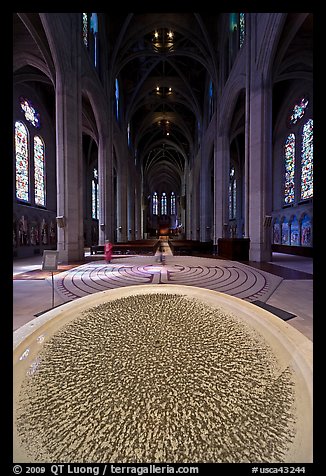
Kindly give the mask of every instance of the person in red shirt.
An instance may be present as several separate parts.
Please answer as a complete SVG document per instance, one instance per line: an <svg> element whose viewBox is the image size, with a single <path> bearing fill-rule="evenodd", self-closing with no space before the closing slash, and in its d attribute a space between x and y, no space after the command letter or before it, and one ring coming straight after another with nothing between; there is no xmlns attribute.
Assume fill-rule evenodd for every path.
<svg viewBox="0 0 326 476"><path fill-rule="evenodd" d="M110 263L112 258L112 251L113 247L112 243L108 240L107 241L106 239L104 252L105 256L105 261L108 263Z"/></svg>

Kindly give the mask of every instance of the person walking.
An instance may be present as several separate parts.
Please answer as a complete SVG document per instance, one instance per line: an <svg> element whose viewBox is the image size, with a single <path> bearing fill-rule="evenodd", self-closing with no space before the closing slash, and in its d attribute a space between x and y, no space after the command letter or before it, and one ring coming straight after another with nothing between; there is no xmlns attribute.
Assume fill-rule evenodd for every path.
<svg viewBox="0 0 326 476"><path fill-rule="evenodd" d="M112 243L108 240L106 240L105 245L104 253L105 255L105 259L106 263L110 263L112 258L112 251L113 247Z"/></svg>

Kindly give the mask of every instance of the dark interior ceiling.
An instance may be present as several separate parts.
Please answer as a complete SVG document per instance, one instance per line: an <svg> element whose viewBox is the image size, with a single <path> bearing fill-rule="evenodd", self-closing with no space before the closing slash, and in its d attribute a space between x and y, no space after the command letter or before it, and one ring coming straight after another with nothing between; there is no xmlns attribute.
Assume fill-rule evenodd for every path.
<svg viewBox="0 0 326 476"><path fill-rule="evenodd" d="M181 189L181 178L186 165L196 153L196 138L198 127L202 127L203 109L208 84L211 78L215 83L216 69L211 38L216 35L217 15L203 15L191 13L147 13L145 14L128 14L124 17L107 14L114 62L114 73L119 81L119 87L125 113L125 127L130 124L131 138L137 162L142 168L145 186L149 192L174 191L178 193Z"/></svg>

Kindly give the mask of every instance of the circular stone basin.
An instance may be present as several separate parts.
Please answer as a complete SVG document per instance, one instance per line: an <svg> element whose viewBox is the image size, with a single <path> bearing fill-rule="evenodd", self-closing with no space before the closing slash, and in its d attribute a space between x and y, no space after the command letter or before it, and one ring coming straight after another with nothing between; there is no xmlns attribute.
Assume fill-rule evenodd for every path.
<svg viewBox="0 0 326 476"><path fill-rule="evenodd" d="M14 462L103 462L130 463L169 462L173 463L206 462L312 462L312 343L299 332L275 316L259 307L226 294L191 286L147 285L126 287L94 294L51 310L14 332Z"/></svg>

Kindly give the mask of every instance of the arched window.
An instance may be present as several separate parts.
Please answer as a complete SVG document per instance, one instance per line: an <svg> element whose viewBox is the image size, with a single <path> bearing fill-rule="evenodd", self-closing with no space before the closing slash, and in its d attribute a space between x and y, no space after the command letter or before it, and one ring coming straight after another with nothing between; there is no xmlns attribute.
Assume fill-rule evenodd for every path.
<svg viewBox="0 0 326 476"><path fill-rule="evenodd" d="M91 14L90 23L90 32L92 36L92 41L93 59L95 67L97 67L98 59L98 18L97 13L93 13Z"/></svg>
<svg viewBox="0 0 326 476"><path fill-rule="evenodd" d="M309 101L304 97L302 97L294 106L292 110L292 112L290 116L290 123L291 125L295 125L303 116L308 105Z"/></svg>
<svg viewBox="0 0 326 476"><path fill-rule="evenodd" d="M290 133L287 138L284 147L285 169L285 181L284 200L285 204L290 204L294 202L294 189L295 183L294 179L295 175L295 137L294 133Z"/></svg>
<svg viewBox="0 0 326 476"><path fill-rule="evenodd" d="M313 196L313 120L309 119L303 126L302 138L301 161L301 200L312 198Z"/></svg>
<svg viewBox="0 0 326 476"><path fill-rule="evenodd" d="M82 13L82 33L84 45L88 48L89 43L88 42L88 13Z"/></svg>
<svg viewBox="0 0 326 476"><path fill-rule="evenodd" d="M245 41L246 31L246 13L230 13L229 21L230 33L230 51L231 57L233 61L237 53L242 47Z"/></svg>
<svg viewBox="0 0 326 476"><path fill-rule="evenodd" d="M152 204L152 211L153 215L158 215L158 197L156 191L153 195Z"/></svg>
<svg viewBox="0 0 326 476"><path fill-rule="evenodd" d="M28 139L28 131L25 125L22 122L18 121L15 124L15 135L16 177L16 198L20 200L29 201L29 162Z"/></svg>
<svg viewBox="0 0 326 476"><path fill-rule="evenodd" d="M130 123L128 123L127 128L127 141L129 147L130 145Z"/></svg>
<svg viewBox="0 0 326 476"><path fill-rule="evenodd" d="M213 88L213 84L212 80L210 80L208 92L209 100L209 119L210 121L213 115L214 109L214 101Z"/></svg>
<svg viewBox="0 0 326 476"><path fill-rule="evenodd" d="M176 203L175 196L174 192L171 193L170 202L170 213L171 215L175 215L176 213Z"/></svg>
<svg viewBox="0 0 326 476"><path fill-rule="evenodd" d="M291 108L288 117L288 127L293 130L287 137L284 147L284 165L285 169L284 192L284 205L292 205L301 200L311 199L313 196L313 119L309 118L302 126L302 119L307 112L309 101L306 95L302 95L295 102ZM301 156L299 160L299 153Z"/></svg>
<svg viewBox="0 0 326 476"><path fill-rule="evenodd" d="M296 216L294 216L291 222L290 242L291 245L298 246L300 243L300 235L299 224L298 220Z"/></svg>
<svg viewBox="0 0 326 476"><path fill-rule="evenodd" d="M229 180L229 219L235 219L236 217L236 202L237 198L236 185L237 187L235 175L235 170L234 166L231 166Z"/></svg>
<svg viewBox="0 0 326 476"><path fill-rule="evenodd" d="M277 218L274 222L273 227L273 243L276 244L280 244L281 242L281 232L280 223L278 219Z"/></svg>
<svg viewBox="0 0 326 476"><path fill-rule="evenodd" d="M243 46L245 38L245 13L239 13L239 44L240 48Z"/></svg>
<svg viewBox="0 0 326 476"><path fill-rule="evenodd" d="M305 214L301 222L301 245L304 246L312 246L312 226L310 218L307 214Z"/></svg>
<svg viewBox="0 0 326 476"><path fill-rule="evenodd" d="M290 243L289 228L289 224L287 219L285 217L282 223L282 232L281 243L287 245L291 244Z"/></svg>
<svg viewBox="0 0 326 476"><path fill-rule="evenodd" d="M98 173L96 168L93 169L92 188L92 218L94 219L98 219L99 207L99 194L98 177Z"/></svg>
<svg viewBox="0 0 326 476"><path fill-rule="evenodd" d="M21 96L19 99L20 101L21 110L24 112L25 119L29 122L36 128L40 128L40 114L38 113L30 100Z"/></svg>
<svg viewBox="0 0 326 476"><path fill-rule="evenodd" d="M21 121L15 121L15 170L16 192L16 198L34 205L46 207L46 185L45 162L45 145L43 139L38 135L34 135L34 128L37 129L41 128L40 116L29 99L20 96L19 101L21 108L28 125Z"/></svg>
<svg viewBox="0 0 326 476"><path fill-rule="evenodd" d="M166 194L167 193L163 192L161 198L161 215L167 215L167 199Z"/></svg>
<svg viewBox="0 0 326 476"><path fill-rule="evenodd" d="M36 205L45 206L45 164L44 145L43 141L39 136L35 136L34 139L34 191L35 203Z"/></svg>
<svg viewBox="0 0 326 476"><path fill-rule="evenodd" d="M119 118L119 85L118 80L116 77L115 84L115 90L116 108L116 115L117 121Z"/></svg>

